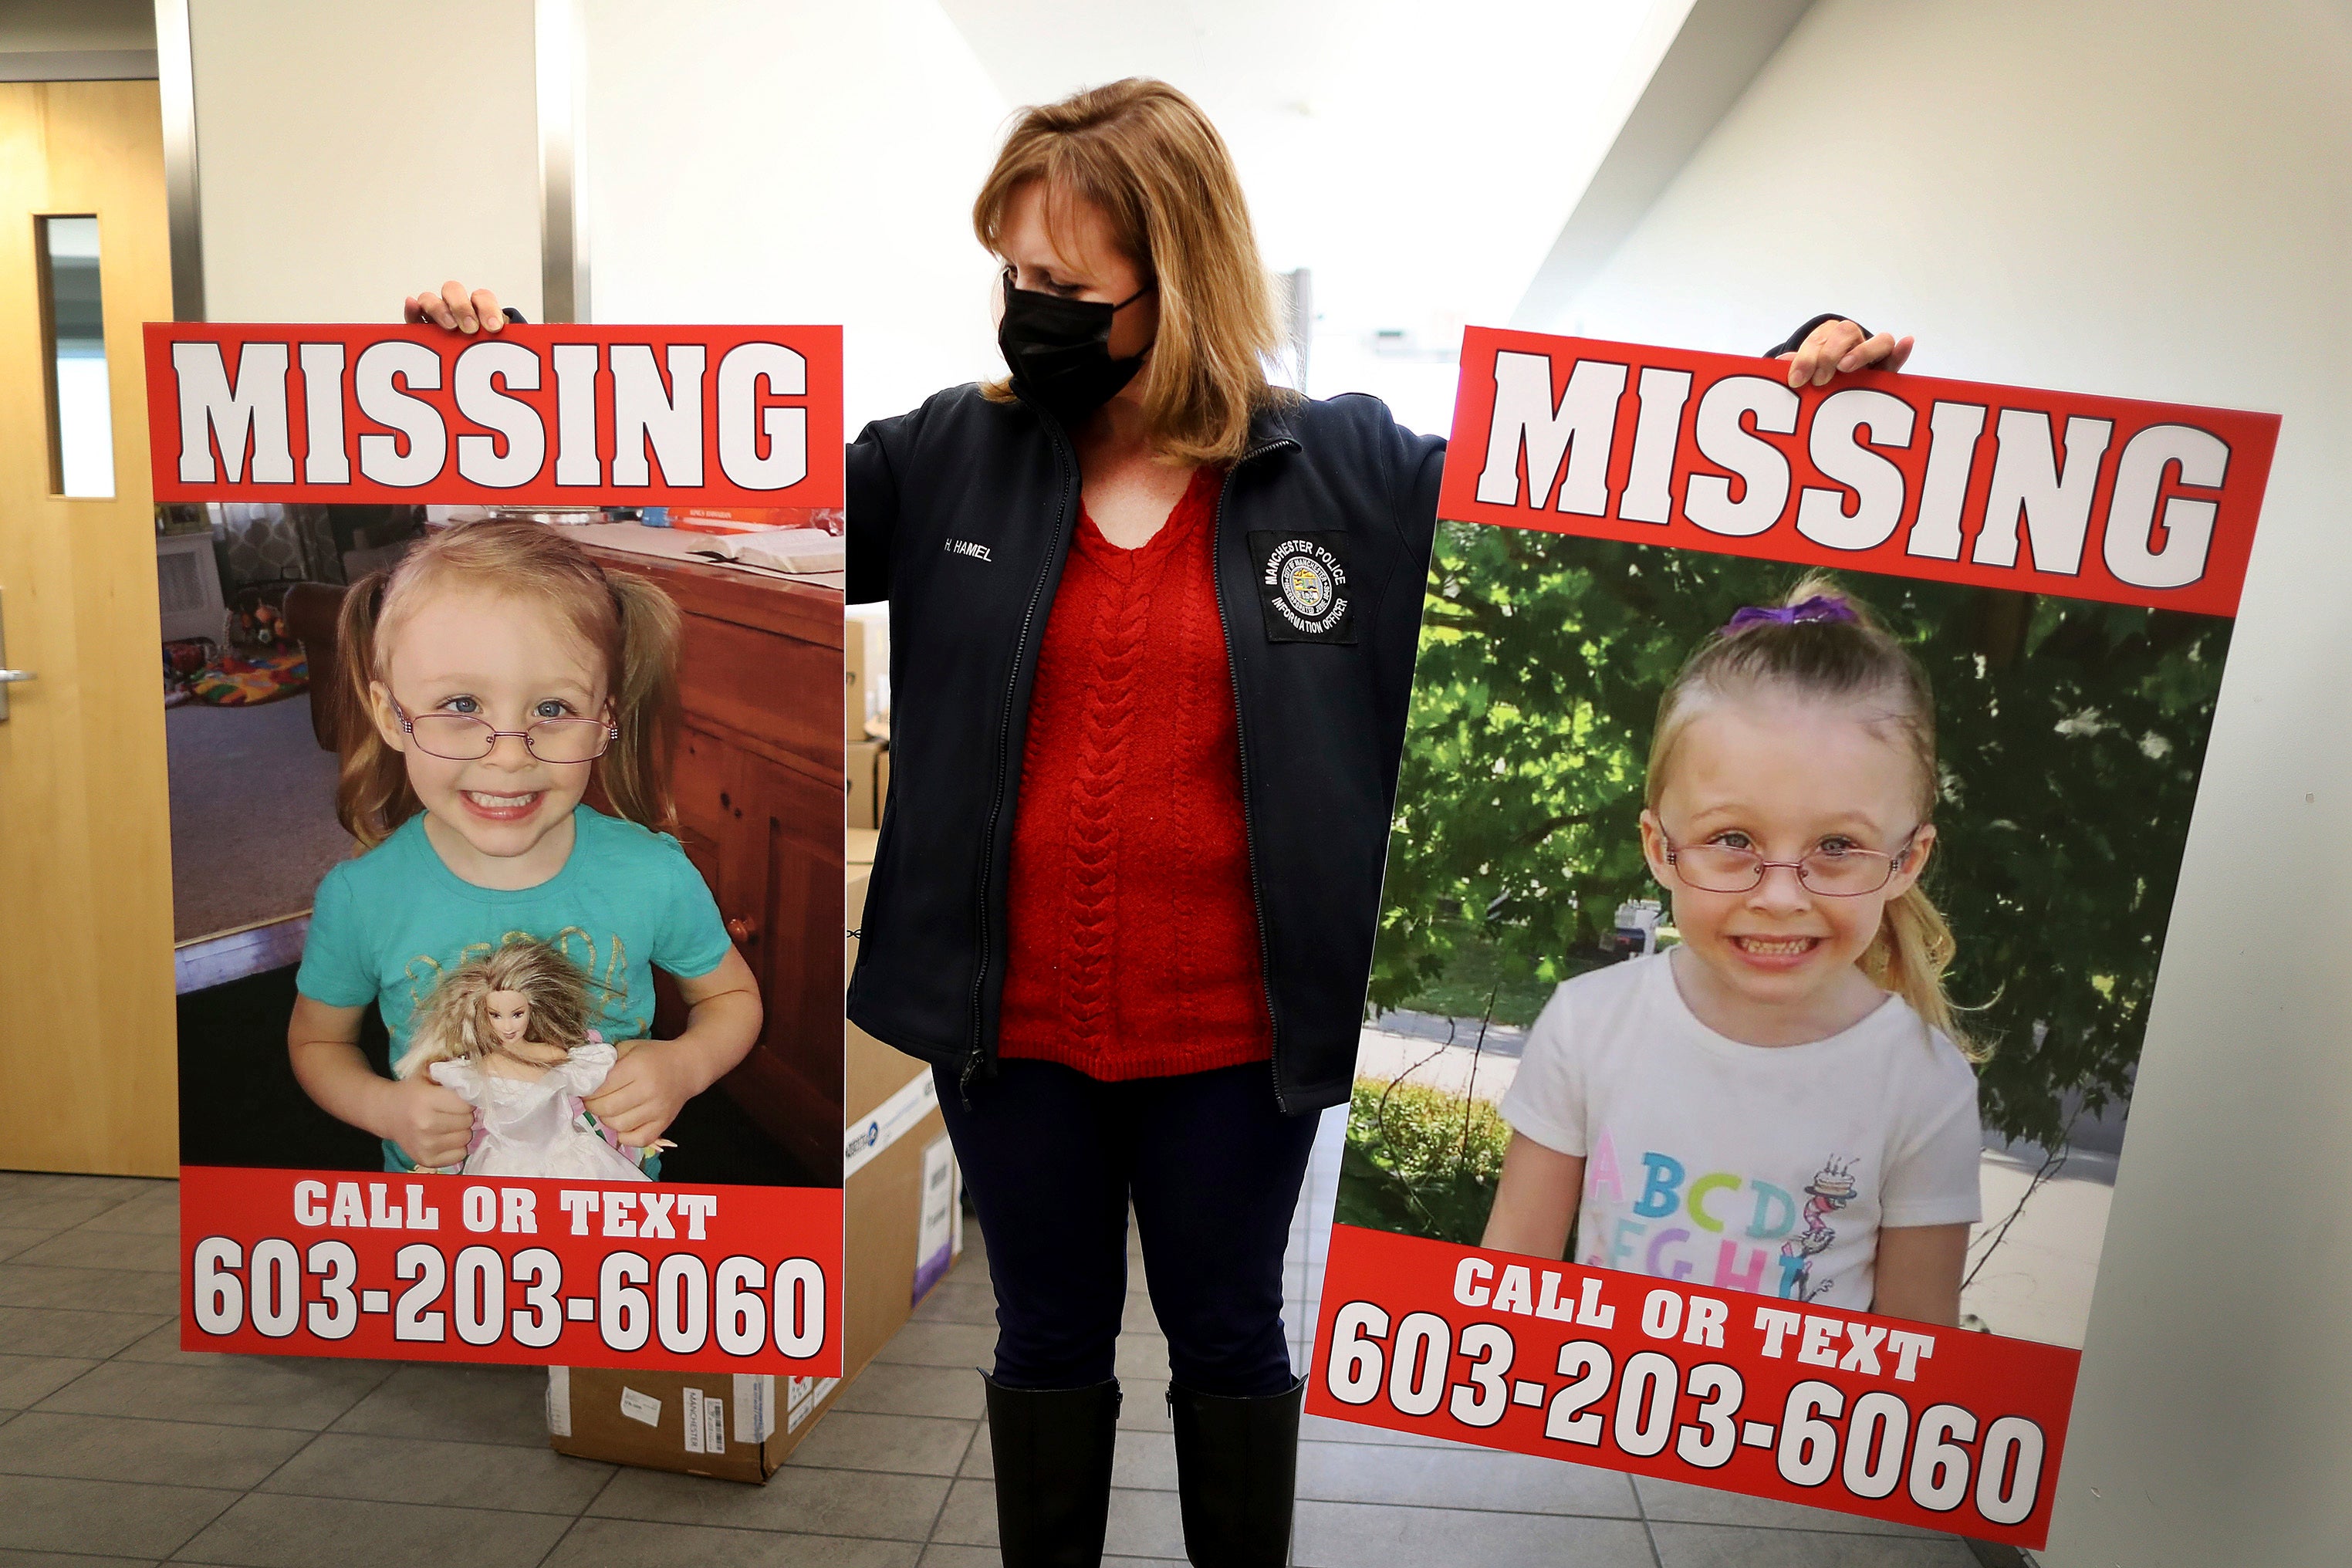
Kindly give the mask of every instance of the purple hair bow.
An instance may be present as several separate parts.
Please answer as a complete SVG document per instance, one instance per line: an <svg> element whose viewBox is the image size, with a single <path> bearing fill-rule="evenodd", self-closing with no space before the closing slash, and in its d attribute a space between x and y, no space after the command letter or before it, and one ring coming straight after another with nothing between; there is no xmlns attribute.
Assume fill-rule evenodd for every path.
<svg viewBox="0 0 2352 1568"><path fill-rule="evenodd" d="M1756 625L1790 625L1804 623L1853 623L1860 618L1844 598L1829 595L1817 595L1795 605L1781 606L1746 606L1739 609L1721 630L1727 637Z"/></svg>

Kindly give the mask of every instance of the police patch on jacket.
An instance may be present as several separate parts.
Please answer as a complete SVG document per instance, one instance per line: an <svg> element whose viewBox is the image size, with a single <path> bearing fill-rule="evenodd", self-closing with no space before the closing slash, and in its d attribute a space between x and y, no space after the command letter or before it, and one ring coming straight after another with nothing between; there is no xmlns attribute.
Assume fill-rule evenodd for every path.
<svg viewBox="0 0 2352 1568"><path fill-rule="evenodd" d="M1352 593L1344 552L1349 537L1345 532L1297 532L1252 531L1247 537L1258 572L1262 612L1268 641L1353 644L1356 640L1352 612Z"/></svg>

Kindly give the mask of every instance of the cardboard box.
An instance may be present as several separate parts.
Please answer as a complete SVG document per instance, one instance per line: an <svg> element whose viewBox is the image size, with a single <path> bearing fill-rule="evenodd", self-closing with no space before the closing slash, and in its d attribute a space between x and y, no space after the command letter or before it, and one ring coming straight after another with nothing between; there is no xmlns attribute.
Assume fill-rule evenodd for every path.
<svg viewBox="0 0 2352 1568"><path fill-rule="evenodd" d="M851 829L878 829L881 805L887 787L887 750L881 742L865 742L845 747L845 766L847 794L845 826Z"/></svg>
<svg viewBox="0 0 2352 1568"><path fill-rule="evenodd" d="M807 1382L759 1374L550 1368L547 1402L551 1444L558 1453L757 1484L764 1482L782 1463L800 1434L781 1439L778 1396L783 1384Z"/></svg>
<svg viewBox="0 0 2352 1568"><path fill-rule="evenodd" d="M924 1294L950 1271L962 1247L959 1180L929 1068L845 1022L845 1077L843 1378L809 1379L734 1374L550 1368L548 1410L551 1447L577 1457L754 1483L764 1483L831 1405L841 1384L862 1371L908 1319ZM870 865L852 863L845 869L845 925L854 931L861 921ZM846 937L845 976L856 962L856 939ZM700 1416L698 1427L688 1427L689 1407Z"/></svg>
<svg viewBox="0 0 2352 1568"><path fill-rule="evenodd" d="M853 615L844 616L844 653L845 685L845 742L854 747L867 741L866 723L873 711L882 639L876 635L871 622Z"/></svg>
<svg viewBox="0 0 2352 1568"><path fill-rule="evenodd" d="M844 617L844 651L847 700L845 740L852 744L871 738L883 738L889 700L890 635L887 603L877 602L845 606Z"/></svg>
<svg viewBox="0 0 2352 1568"><path fill-rule="evenodd" d="M854 1025L845 1024L847 1220L845 1317L845 1366L861 1367L903 1324L923 1295L949 1271L961 1247L960 1189L929 1066L875 1039ZM856 930L862 920L869 867L853 865L846 868L846 925ZM856 941L846 938L845 973L855 965Z"/></svg>

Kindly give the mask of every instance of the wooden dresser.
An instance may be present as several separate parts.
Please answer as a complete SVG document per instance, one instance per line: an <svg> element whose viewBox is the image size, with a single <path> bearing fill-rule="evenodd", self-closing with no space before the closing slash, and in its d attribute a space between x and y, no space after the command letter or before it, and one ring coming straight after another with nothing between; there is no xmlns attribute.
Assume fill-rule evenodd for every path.
<svg viewBox="0 0 2352 1568"><path fill-rule="evenodd" d="M842 996L844 985L843 593L731 568L668 561L591 547L602 566L647 577L667 590L684 616L681 681L686 721L673 774L682 843L714 893L728 930L760 982L767 1016L760 1042L723 1085L735 1101L822 1184L838 1181L844 1110ZM656 1032L667 1037L682 1026L683 1011L665 979L665 1008Z"/></svg>

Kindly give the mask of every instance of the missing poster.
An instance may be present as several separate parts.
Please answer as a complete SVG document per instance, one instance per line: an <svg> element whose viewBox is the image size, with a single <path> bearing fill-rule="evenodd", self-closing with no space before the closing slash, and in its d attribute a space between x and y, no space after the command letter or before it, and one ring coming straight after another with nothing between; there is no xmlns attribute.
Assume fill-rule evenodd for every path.
<svg viewBox="0 0 2352 1568"><path fill-rule="evenodd" d="M844 765L839 548L841 388L838 328L515 328L478 340L424 328L149 325L147 357L156 495L179 508L341 539L335 518L360 508L372 533L354 549L291 552L292 569L192 657L226 665L233 643L309 701L318 746L300 800L266 773L249 781L249 811L328 824L333 843L302 909L181 942L183 1345L188 1349L828 1377L840 1370L844 1069L840 1026ZM699 1413L712 1445L725 1430L717 1402ZM758 557L745 540L797 540Z"/></svg>
<svg viewBox="0 0 2352 1568"><path fill-rule="evenodd" d="M1371 984L1307 1399L1314 1413L2029 1546L2042 1544L2140 1047L2277 424L2273 416L1865 373L1792 393L1774 363L1612 343L1475 330L1466 338Z"/></svg>

